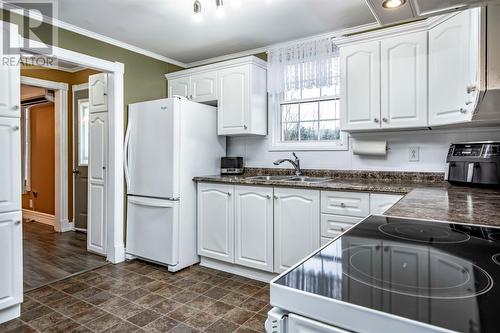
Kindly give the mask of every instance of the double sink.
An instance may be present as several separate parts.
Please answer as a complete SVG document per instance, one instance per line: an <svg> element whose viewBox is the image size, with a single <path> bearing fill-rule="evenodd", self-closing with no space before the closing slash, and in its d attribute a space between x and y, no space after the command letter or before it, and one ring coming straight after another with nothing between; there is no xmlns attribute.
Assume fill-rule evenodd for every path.
<svg viewBox="0 0 500 333"><path fill-rule="evenodd" d="M270 181L283 182L304 183L304 184L328 182L331 178L323 177L319 177L297 176L291 176L273 175L268 176L251 176L245 177L245 179L254 180Z"/></svg>

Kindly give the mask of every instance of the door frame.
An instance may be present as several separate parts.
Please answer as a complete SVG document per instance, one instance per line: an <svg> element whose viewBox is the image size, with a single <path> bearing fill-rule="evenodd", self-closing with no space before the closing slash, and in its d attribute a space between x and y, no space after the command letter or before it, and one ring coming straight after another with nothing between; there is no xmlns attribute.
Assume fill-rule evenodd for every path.
<svg viewBox="0 0 500 333"><path fill-rule="evenodd" d="M78 154L77 150L78 144L78 139L75 135L75 114L78 118L78 111L75 107L75 92L85 90L89 88L88 82L83 84L72 85L72 110L73 118L72 126L73 130L72 132L73 142L72 146L73 150L72 159L72 166L74 170L77 166L78 162ZM74 223L76 214L75 205L75 185L76 175L72 172L73 186L72 190L73 212L73 222L72 220L74 230L83 231L87 230L79 229L74 227Z"/></svg>
<svg viewBox="0 0 500 333"><path fill-rule="evenodd" d="M68 212L68 194L68 142L67 138L68 128L67 120L68 106L68 84L64 83L22 76L20 79L21 84L39 87L55 91L54 107L55 115L55 192L54 227L55 231L62 232L73 230L73 224L69 221Z"/></svg>
<svg viewBox="0 0 500 333"><path fill-rule="evenodd" d="M108 137L108 157L109 165L108 169L107 186L108 188L106 200L107 210L106 220L107 236L107 247L106 259L113 263L123 262L125 258L124 233L124 172L123 168L124 154L123 144L124 132L124 64L119 62L115 62L102 59L54 46L52 46L52 56L57 59L78 64L83 67L90 68L108 74L108 103L109 120ZM30 45L31 48L37 48L44 49L46 45L38 41L27 39L19 36L22 42L21 45ZM67 169L68 165L67 162L64 167Z"/></svg>

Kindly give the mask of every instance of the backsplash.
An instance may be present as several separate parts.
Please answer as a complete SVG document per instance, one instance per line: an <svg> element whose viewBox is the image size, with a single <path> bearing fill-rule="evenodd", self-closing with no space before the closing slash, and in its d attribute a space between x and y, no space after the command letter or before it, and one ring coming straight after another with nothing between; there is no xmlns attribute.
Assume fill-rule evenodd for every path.
<svg viewBox="0 0 500 333"><path fill-rule="evenodd" d="M383 157L369 157L353 155L352 150L352 138L349 139L349 151L297 151L303 169L361 170L392 171L437 172L444 172L447 152L451 143L458 142L500 140L500 127L492 127L490 128L478 128L414 131L387 133L359 134L353 134L354 137L366 140L387 140L389 148L387 156ZM257 168L273 168L273 161L277 159L291 156L291 152L283 151L269 151L270 141L269 137L246 138L242 137L229 137L228 142L228 156L244 156L246 167ZM419 147L419 161L409 162L409 147Z"/></svg>

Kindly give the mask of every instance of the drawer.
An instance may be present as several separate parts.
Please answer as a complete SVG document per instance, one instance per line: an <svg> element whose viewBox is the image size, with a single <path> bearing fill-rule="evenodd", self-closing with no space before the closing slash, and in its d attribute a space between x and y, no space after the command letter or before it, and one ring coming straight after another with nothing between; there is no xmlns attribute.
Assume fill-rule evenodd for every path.
<svg viewBox="0 0 500 333"><path fill-rule="evenodd" d="M345 216L341 216L325 214L321 214L321 237L334 238L343 233L362 220L362 218L353 217Z"/></svg>
<svg viewBox="0 0 500 333"><path fill-rule="evenodd" d="M370 214L370 197L368 193L344 192L322 191L321 194L321 212L327 214L342 215L360 217L364 218Z"/></svg>
<svg viewBox="0 0 500 333"><path fill-rule="evenodd" d="M332 238L322 237L321 238L321 247L322 247L327 244L333 240Z"/></svg>

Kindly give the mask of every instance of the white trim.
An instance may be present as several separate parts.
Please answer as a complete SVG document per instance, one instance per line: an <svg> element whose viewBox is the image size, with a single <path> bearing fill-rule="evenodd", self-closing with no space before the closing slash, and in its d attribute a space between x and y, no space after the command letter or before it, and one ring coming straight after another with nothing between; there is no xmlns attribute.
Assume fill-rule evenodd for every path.
<svg viewBox="0 0 500 333"><path fill-rule="evenodd" d="M84 83L75 85L72 85L72 91L73 93L77 91L86 90L87 90L89 85L88 82Z"/></svg>
<svg viewBox="0 0 500 333"><path fill-rule="evenodd" d="M41 223L49 225L54 226L55 222L55 218L54 215L52 215L44 213L26 209L22 209L22 215L23 219L27 219L35 221Z"/></svg>
<svg viewBox="0 0 500 333"><path fill-rule="evenodd" d="M68 173L68 141L67 136L68 130L67 126L68 110L68 84L52 81L22 76L20 82L22 84L40 87L47 89L55 90L55 99L54 103L55 115L55 196L54 229L59 232L63 232L69 228L68 209L68 182L69 178Z"/></svg>
<svg viewBox="0 0 500 333"><path fill-rule="evenodd" d="M104 42L108 44L122 48L129 51L144 55L148 57L163 61L180 67L187 68L186 64L171 58L141 48L100 34L68 23L54 18L48 18L38 13L31 12L31 18L46 22L50 20L53 26L73 32L81 35L87 37ZM10 3L0 0L0 4L6 9L19 9L20 7Z"/></svg>
<svg viewBox="0 0 500 333"><path fill-rule="evenodd" d="M278 276L278 274L255 269L235 264L228 263L206 257L201 257L200 266L206 267L229 273L234 274L252 279L263 282L268 283L272 280Z"/></svg>

